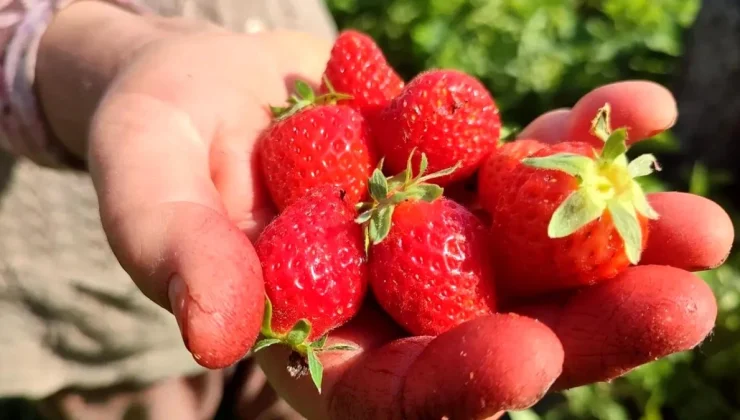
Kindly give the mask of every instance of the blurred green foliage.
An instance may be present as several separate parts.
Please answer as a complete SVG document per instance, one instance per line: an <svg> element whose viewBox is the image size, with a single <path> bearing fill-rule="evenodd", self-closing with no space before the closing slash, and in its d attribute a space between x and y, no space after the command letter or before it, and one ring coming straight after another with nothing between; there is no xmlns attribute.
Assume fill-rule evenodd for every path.
<svg viewBox="0 0 740 420"><path fill-rule="evenodd" d="M694 22L701 0L330 0L329 4L340 28L355 28L368 33L378 41L392 64L407 80L427 68L456 68L475 75L489 87L500 107L508 130L516 130L547 110L572 105L584 94L598 85L625 79L649 79L670 87L678 69L684 31ZM718 300L719 314L715 330L703 345L693 351L681 353L644 366L611 383L582 387L548 397L532 410L510 413L512 420L587 420L740 419L740 254L736 254L721 268L699 273L714 290ZM734 182L725 175L712 172L697 164L683 180L655 177L644 180L646 190L683 189L725 203L725 197L714 195L718 185ZM671 133L667 132L635 148L634 152L653 152L669 156L677 147Z"/></svg>
<svg viewBox="0 0 740 420"><path fill-rule="evenodd" d="M399 72L408 79L424 69L440 67L461 69L481 79L493 93L502 110L506 122L515 126L526 123L539 114L554 107L571 105L590 88L611 81L629 78L644 78L668 83L676 68L676 58L680 56L682 31L693 22L699 7L699 0L328 0L339 27L351 27L365 31L376 39Z"/></svg>

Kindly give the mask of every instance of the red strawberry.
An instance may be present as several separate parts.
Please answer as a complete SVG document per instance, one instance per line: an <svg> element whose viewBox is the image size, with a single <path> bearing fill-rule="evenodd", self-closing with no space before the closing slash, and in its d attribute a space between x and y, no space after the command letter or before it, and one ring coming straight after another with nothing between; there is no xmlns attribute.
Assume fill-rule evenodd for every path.
<svg viewBox="0 0 740 420"><path fill-rule="evenodd" d="M546 145L535 140L522 139L510 142L502 145L488 157L479 169L478 178L478 199L481 207L491 213L495 207L497 200L500 188L507 184L507 178L519 164L522 159L529 156L546 146Z"/></svg>
<svg viewBox="0 0 740 420"><path fill-rule="evenodd" d="M371 287L378 302L393 319L411 333L417 335L437 335L473 318L493 313L496 307L493 268L489 263L489 233L481 221L462 205L441 196L443 188L425 182L435 177L448 175L450 170L425 176L426 157L422 155L420 173L412 178L411 165L399 175L386 179L378 168L370 182L372 202L365 205L366 210L359 216L358 222L365 223L367 240L372 243L369 262Z"/></svg>
<svg viewBox="0 0 740 420"><path fill-rule="evenodd" d="M260 141L260 161L265 183L277 208L282 210L313 188L325 184L337 185L346 191L346 200L352 205L364 199L367 188L367 180L377 162L372 147L367 123L360 113L351 107L332 104L343 95L332 93L317 97L305 83L298 82L295 86L299 96L291 97L291 108L274 108L278 118L262 135Z"/></svg>
<svg viewBox="0 0 740 420"><path fill-rule="evenodd" d="M347 30L340 33L333 46L324 74L323 83L321 87L321 92L330 92L332 87L338 91L352 96L352 99L343 103L361 110L367 116L373 116L403 90L404 82L388 63L382 51L371 37L358 31Z"/></svg>
<svg viewBox="0 0 740 420"><path fill-rule="evenodd" d="M346 199L344 191L334 186L325 185L312 191L289 206L265 228L255 245L256 251L262 266L268 305L262 330L262 339L254 346L256 351L269 345L281 343L288 345L311 361L317 351L325 350L323 344L326 334L333 329L344 324L358 312L367 290L368 272L363 244L363 229L354 222L358 212Z"/></svg>
<svg viewBox="0 0 740 420"><path fill-rule="evenodd" d="M659 217L647 202L644 192L635 178L651 173L656 160L650 155L643 155L629 163L626 157L626 130L621 128L612 132L609 126L609 107L607 103L594 121L592 132L605 142L602 152L597 152L590 144L574 142L561 143L541 149L516 167L504 186L498 190L499 198L493 213L493 236L499 286L505 294L512 296L527 296L592 284L615 276L630 264L636 264L639 260L648 236L647 220Z"/></svg>
<svg viewBox="0 0 740 420"><path fill-rule="evenodd" d="M496 148L500 133L500 120L498 108L486 88L474 77L455 70L433 70L418 74L380 115L378 123L372 125L379 150L385 158L388 170L393 174L404 170L407 158L415 148L428 156L430 171L438 171L460 163L459 167L453 174L434 180L439 185L446 185L451 182L464 179L473 174L481 162Z"/></svg>
<svg viewBox="0 0 740 420"><path fill-rule="evenodd" d="M478 217L486 226L490 226L490 215L481 205L478 189L478 180L476 174L462 181L445 186L444 191L445 197L462 205Z"/></svg>

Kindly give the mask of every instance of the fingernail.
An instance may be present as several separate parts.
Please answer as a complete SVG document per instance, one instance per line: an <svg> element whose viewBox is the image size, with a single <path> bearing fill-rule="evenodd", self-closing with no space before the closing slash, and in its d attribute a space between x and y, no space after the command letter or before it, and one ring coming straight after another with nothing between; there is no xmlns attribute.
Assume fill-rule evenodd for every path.
<svg viewBox="0 0 740 420"><path fill-rule="evenodd" d="M188 294L186 284L180 276L177 274L171 277L168 288L168 297L172 312L174 315L181 333L184 344L189 349L187 330L187 315L188 315L186 298Z"/></svg>

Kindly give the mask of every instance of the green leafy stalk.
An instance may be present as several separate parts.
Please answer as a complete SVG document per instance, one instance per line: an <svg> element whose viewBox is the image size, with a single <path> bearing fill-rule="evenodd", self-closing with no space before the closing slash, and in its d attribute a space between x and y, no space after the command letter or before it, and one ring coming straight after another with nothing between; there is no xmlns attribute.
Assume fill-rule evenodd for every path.
<svg viewBox="0 0 740 420"><path fill-rule="evenodd" d="M414 176L413 170L413 158L417 149L413 149L409 156L405 170L391 177L386 177L382 171L383 161L382 159L369 179L368 188L371 201L357 204L357 208L360 213L355 222L363 225L365 236L365 249L367 253L371 245L376 245L384 240L390 232L394 210L397 205L405 201L416 200L432 202L443 195L443 188L428 181L449 175L460 167L460 162L450 168L444 169L427 175L428 159L425 154L421 153L418 173Z"/></svg>
<svg viewBox="0 0 740 420"><path fill-rule="evenodd" d="M319 360L313 347L309 347L306 354L307 358L307 362L310 375L319 393L321 393L322 380L323 376L323 366Z"/></svg>
<svg viewBox="0 0 740 420"><path fill-rule="evenodd" d="M660 216L650 205L644 192L636 179L650 174L655 170L660 170L655 157L649 154L639 156L630 163L627 158L627 131L624 127L612 131L610 118L611 108L608 103L599 109L592 122L591 133L605 143L602 150L595 158L569 153L560 153L549 156L523 159L522 163L538 169L562 171L576 178L578 186L560 205L555 211L548 226L548 237L553 238L564 238L603 216L608 210L613 224L624 243L626 255L632 264L637 264L641 258L642 248L642 232L639 216L649 219L656 219Z"/></svg>
<svg viewBox="0 0 740 420"><path fill-rule="evenodd" d="M304 109L318 105L329 105L338 103L341 100L348 100L354 98L350 95L336 92L333 87L328 78L324 77L325 86L327 87L328 93L321 95L317 95L311 87L305 82L301 80L296 80L294 88L294 93L289 97L287 106L270 106L273 117L277 120L283 120L295 114Z"/></svg>
<svg viewBox="0 0 740 420"><path fill-rule="evenodd" d="M336 351L354 351L356 347L345 344L326 346L328 335L324 335L314 341L308 341L311 331L311 323L305 319L299 319L287 333L276 333L272 328L273 307L269 298L265 295L265 305L262 325L259 338L252 348L252 352L257 352L274 345L283 345L289 347L297 357L291 357L291 362L288 367L290 373L299 377L304 370L302 368L305 364L312 379L320 394L323 372L323 367L318 356L321 352Z"/></svg>

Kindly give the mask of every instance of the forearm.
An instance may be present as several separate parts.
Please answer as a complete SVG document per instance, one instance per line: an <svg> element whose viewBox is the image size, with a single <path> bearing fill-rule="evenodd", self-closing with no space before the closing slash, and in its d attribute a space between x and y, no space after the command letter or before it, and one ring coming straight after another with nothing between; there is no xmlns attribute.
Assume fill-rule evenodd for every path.
<svg viewBox="0 0 740 420"><path fill-rule="evenodd" d="M164 31L151 20L134 14L112 5L95 1L80 1L62 10L50 24L40 42L36 67L36 86L41 108L53 132L69 150L79 157L85 157L88 125L98 103L105 90L123 64L128 61L138 48L165 35Z"/></svg>

